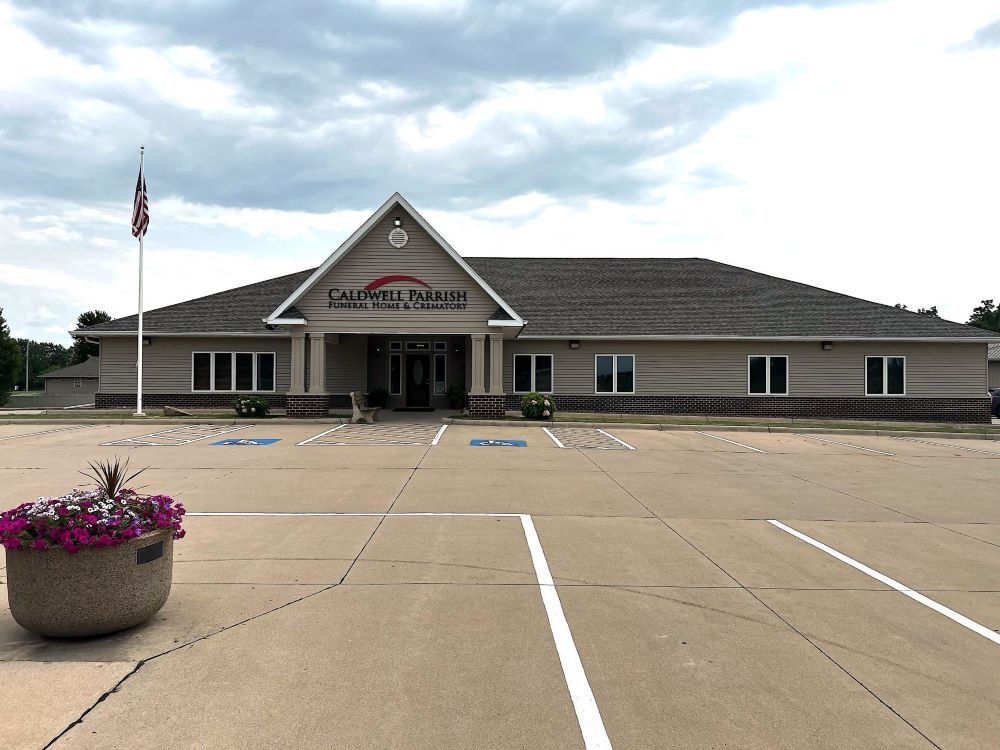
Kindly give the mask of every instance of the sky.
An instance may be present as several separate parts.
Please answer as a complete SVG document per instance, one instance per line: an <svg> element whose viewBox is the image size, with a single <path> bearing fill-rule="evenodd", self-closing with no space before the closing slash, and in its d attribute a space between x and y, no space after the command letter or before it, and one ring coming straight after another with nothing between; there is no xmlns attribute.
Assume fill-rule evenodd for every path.
<svg viewBox="0 0 1000 750"><path fill-rule="evenodd" d="M135 313L138 249L129 228L140 144L145 144L151 222L145 245L146 310L317 265L398 189L462 255L705 257L889 304L938 307L943 317L963 322L982 298L1000 299L997 270L1000 229L1000 8L999 0L755 2L751 0L522 0L359 0L355 2L238 3L220 0L0 2L0 304L14 335L64 343L80 311L101 307L116 317Z"/></svg>

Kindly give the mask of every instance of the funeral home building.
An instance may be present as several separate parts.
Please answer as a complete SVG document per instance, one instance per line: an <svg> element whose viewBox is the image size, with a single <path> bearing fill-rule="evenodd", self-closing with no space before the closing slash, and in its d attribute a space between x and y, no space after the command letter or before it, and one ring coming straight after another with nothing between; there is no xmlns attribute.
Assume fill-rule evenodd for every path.
<svg viewBox="0 0 1000 750"><path fill-rule="evenodd" d="M260 394L291 416L315 417L348 407L350 391L388 391L390 408L447 408L450 394L466 394L471 416L497 418L518 407L523 392L552 392L561 411L988 422L987 346L999 338L989 332L700 258L572 258L462 257L400 194L395 194L316 268L149 311L144 316L143 404L226 409L237 394ZM101 342L98 408L134 408L136 400L137 318L133 315L71 333Z"/></svg>

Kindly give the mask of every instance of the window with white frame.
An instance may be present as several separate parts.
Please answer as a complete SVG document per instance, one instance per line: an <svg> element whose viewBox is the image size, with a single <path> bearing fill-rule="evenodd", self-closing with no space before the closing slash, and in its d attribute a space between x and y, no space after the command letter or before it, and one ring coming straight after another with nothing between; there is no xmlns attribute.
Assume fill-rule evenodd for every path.
<svg viewBox="0 0 1000 750"><path fill-rule="evenodd" d="M526 393L531 392L552 393L554 384L553 361L553 354L514 354L513 359L513 384L515 393Z"/></svg>
<svg viewBox="0 0 1000 750"><path fill-rule="evenodd" d="M242 391L259 392L273 392L275 388L275 352L192 352L192 391L205 391L228 392Z"/></svg>
<svg viewBox="0 0 1000 750"><path fill-rule="evenodd" d="M635 392L635 356L631 354L597 354L595 358L595 393L625 393L630 394Z"/></svg>
<svg viewBox="0 0 1000 750"><path fill-rule="evenodd" d="M81 388L82 386L82 379L80 378L75 378L74 381L74 388Z"/></svg>
<svg viewBox="0 0 1000 750"><path fill-rule="evenodd" d="M906 368L905 357L901 356L865 356L866 395L905 395L905 375Z"/></svg>
<svg viewBox="0 0 1000 750"><path fill-rule="evenodd" d="M788 355L749 355L748 360L748 394L753 395L788 395Z"/></svg>
<svg viewBox="0 0 1000 750"><path fill-rule="evenodd" d="M435 353L433 356L434 360L433 369L434 395L445 395L447 388L446 366L447 356L445 353Z"/></svg>

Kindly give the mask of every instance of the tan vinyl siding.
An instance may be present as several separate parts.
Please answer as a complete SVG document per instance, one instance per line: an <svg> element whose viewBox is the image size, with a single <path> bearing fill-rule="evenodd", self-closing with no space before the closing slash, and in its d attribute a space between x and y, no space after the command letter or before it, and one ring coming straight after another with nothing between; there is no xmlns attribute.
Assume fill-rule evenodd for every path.
<svg viewBox="0 0 1000 750"><path fill-rule="evenodd" d="M789 396L865 396L865 355L901 355L906 357L906 395L914 397L982 397L985 392L985 344L835 342L831 351L823 351L819 342L656 342L650 341L580 340L580 349L570 350L567 340L525 340L504 341L504 381L507 392L512 393L512 366L514 353L554 354L555 394L594 394L594 355L599 354L635 354L635 394L664 395L747 395L747 356L753 354L788 355Z"/></svg>
<svg viewBox="0 0 1000 750"><path fill-rule="evenodd" d="M275 393L284 393L290 388L290 338L274 337L152 337L151 344L144 347L144 393L191 393L192 352L199 351L244 352L275 352ZM100 393L134 393L136 389L136 339L132 337L103 337L101 345Z"/></svg>
<svg viewBox="0 0 1000 750"><path fill-rule="evenodd" d="M98 378L80 378L81 382L79 388L75 384L77 378L68 377L70 378L53 377L51 378L45 378L45 393L51 395L67 394L69 395L87 393L93 394L98 388Z"/></svg>
<svg viewBox="0 0 1000 750"><path fill-rule="evenodd" d="M329 394L345 394L357 390L364 391L366 382L365 351L365 336L353 335L340 335L338 343L334 343L337 337L327 335L326 346L326 389Z"/></svg>
<svg viewBox="0 0 1000 750"><path fill-rule="evenodd" d="M488 331L487 320L498 310L498 304L401 208L392 211L379 223L295 305L309 322L309 330L382 333L459 333ZM465 310L366 310L330 309L328 292L332 288L347 290L361 290L372 281L383 276L399 274L413 276L427 282L435 291L456 290L467 292L468 302ZM403 226L409 237L407 245L397 250L386 240L395 216L402 218ZM425 289L417 285L397 282L383 289Z"/></svg>

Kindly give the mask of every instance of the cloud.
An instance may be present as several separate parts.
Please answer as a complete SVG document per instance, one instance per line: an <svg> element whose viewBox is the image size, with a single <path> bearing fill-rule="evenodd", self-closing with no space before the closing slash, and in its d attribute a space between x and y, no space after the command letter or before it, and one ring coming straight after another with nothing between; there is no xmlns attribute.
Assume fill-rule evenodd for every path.
<svg viewBox="0 0 1000 750"><path fill-rule="evenodd" d="M139 143L146 144L152 220L148 244L148 304L164 304L317 264L395 190L403 192L462 252L546 255L703 255L887 302L937 306L960 320L988 290L969 268L984 267L995 254L994 176L1000 171L1000 105L992 95L1000 63L995 2L978 0L943 6L931 0L671 3L581 0L504 2L449 1L318 4L306 11L276 4L87 2L6 3L0 0L0 297L17 330L44 332L34 312L40 305L66 321L85 309L104 306L116 315L134 312L135 246L128 229Z"/></svg>

